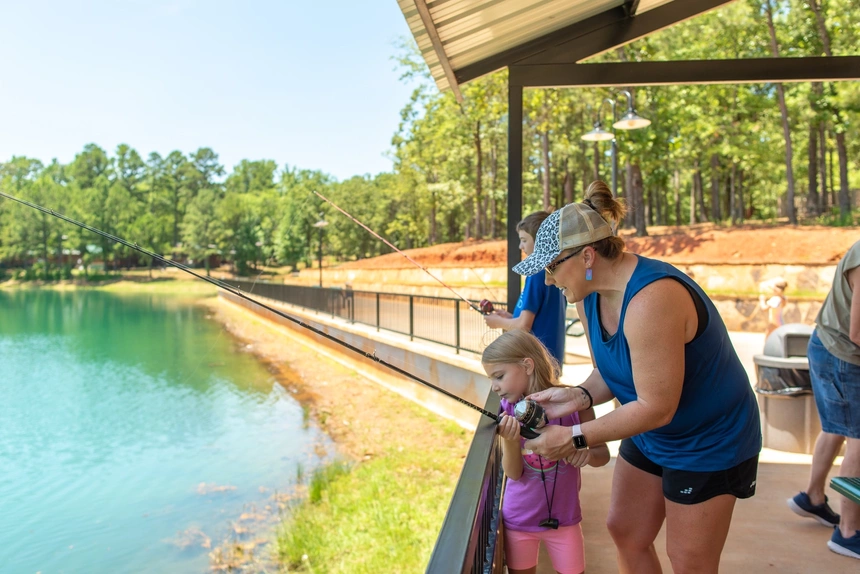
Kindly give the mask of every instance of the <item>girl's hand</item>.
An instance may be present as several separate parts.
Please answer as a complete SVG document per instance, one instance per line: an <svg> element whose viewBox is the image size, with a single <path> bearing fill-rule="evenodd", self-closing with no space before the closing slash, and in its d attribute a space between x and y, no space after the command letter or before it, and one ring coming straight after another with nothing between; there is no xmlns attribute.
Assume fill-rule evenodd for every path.
<svg viewBox="0 0 860 574"><path fill-rule="evenodd" d="M573 466L581 468L589 464L591 457L591 453L590 449L586 448L581 450L575 450L575 452L564 459L567 463Z"/></svg>
<svg viewBox="0 0 860 574"><path fill-rule="evenodd" d="M520 432L520 423L513 417L503 413L498 423L498 431L501 437L510 441L519 441Z"/></svg>
<svg viewBox="0 0 860 574"><path fill-rule="evenodd" d="M584 398L584 393L578 390L574 387L552 387L525 397L534 400L543 407L548 418L552 419L559 418L578 411L583 410L588 406L587 403L582 404L580 399Z"/></svg>
<svg viewBox="0 0 860 574"><path fill-rule="evenodd" d="M553 461L565 459L575 454L575 449L573 445L571 434L571 427L565 427L558 425L551 425L537 430L541 436L535 439L527 440L524 447L543 457Z"/></svg>

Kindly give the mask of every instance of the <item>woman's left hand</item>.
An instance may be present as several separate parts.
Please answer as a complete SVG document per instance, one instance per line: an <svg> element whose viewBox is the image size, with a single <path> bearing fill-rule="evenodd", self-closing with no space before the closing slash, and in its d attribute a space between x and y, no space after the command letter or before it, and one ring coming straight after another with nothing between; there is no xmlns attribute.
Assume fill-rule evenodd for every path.
<svg viewBox="0 0 860 574"><path fill-rule="evenodd" d="M574 454L576 450L573 445L570 427L565 427L558 425L551 425L538 430L541 436L535 439L526 440L524 447L543 457L553 461L564 459Z"/></svg>

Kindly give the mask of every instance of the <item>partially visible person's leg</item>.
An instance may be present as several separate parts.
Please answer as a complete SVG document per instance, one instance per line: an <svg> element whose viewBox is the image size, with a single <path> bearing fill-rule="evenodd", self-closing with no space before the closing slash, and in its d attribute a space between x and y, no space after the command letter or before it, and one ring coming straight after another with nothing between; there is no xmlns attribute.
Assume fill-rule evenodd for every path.
<svg viewBox="0 0 860 574"><path fill-rule="evenodd" d="M860 560L860 506L844 497L840 506L842 515L840 525L834 532L828 544L829 548L836 553L855 558ZM848 438L845 456L840 471L840 476L849 477L860 477L860 439Z"/></svg>
<svg viewBox="0 0 860 574"><path fill-rule="evenodd" d="M725 493L700 503L689 505L666 501L667 538L667 551L675 574L716 574L719 570L720 558L728 533L736 497Z"/></svg>
<svg viewBox="0 0 860 574"><path fill-rule="evenodd" d="M619 455L614 472L609 513L607 519L607 527L617 547L619 573L652 574L662 572L654 545L654 541L661 527L665 517L665 503L662 490L662 478L637 468Z"/></svg>
<svg viewBox="0 0 860 574"><path fill-rule="evenodd" d="M841 505L842 517L840 524L840 529L843 535L847 537L855 535L855 531L860 530L860 506L843 497ZM860 477L860 439L849 438L846 449L846 453L840 471L840 476L857 478Z"/></svg>
<svg viewBox="0 0 860 574"><path fill-rule="evenodd" d="M554 568L558 574L582 574L585 570L585 561L584 542L581 524L561 527L556 530L551 529L538 534L546 548Z"/></svg>
<svg viewBox="0 0 860 574"><path fill-rule="evenodd" d="M829 433L822 431L817 438L813 454L813 458L809 481L806 491L812 504L819 505L825 503L825 487L827 483L827 478L836 457L845 440L844 436Z"/></svg>
<svg viewBox="0 0 860 574"><path fill-rule="evenodd" d="M510 574L535 574L538 561L540 540L536 533L516 531L504 528L504 543L505 559Z"/></svg>
<svg viewBox="0 0 860 574"><path fill-rule="evenodd" d="M828 499L824 493L828 475L845 439L842 435L834 434L822 431L817 438L814 451L808 486L805 492L801 492L786 501L792 511L800 516L812 518L825 526L834 527L839 524L839 514L835 513L828 503Z"/></svg>

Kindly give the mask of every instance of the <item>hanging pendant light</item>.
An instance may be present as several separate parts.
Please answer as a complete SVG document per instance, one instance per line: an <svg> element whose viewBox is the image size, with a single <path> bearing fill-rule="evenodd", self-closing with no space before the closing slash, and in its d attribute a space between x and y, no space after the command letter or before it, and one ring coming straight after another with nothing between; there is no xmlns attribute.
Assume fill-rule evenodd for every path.
<svg viewBox="0 0 860 574"><path fill-rule="evenodd" d="M609 141L615 138L613 133L605 130L602 126L600 122L594 123L594 128L589 132L581 136L581 139L587 141Z"/></svg>
<svg viewBox="0 0 860 574"><path fill-rule="evenodd" d="M614 129L629 130L641 129L650 125L651 121L640 116L636 112L631 106L625 115L613 124Z"/></svg>

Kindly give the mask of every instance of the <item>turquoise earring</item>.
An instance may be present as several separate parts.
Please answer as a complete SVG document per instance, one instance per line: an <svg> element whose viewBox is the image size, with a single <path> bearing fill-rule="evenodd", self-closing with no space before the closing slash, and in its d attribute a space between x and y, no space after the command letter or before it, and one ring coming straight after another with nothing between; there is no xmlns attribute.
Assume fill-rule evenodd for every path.
<svg viewBox="0 0 860 574"><path fill-rule="evenodd" d="M587 268L585 273L585 277L586 281L591 281L593 276L593 273L591 268Z"/></svg>

